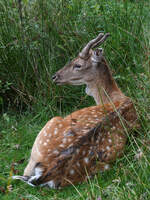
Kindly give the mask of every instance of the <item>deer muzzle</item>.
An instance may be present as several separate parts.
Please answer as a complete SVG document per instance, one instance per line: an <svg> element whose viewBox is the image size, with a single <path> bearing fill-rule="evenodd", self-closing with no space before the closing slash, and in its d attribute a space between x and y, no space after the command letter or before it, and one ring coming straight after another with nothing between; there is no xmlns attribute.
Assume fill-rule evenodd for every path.
<svg viewBox="0 0 150 200"><path fill-rule="evenodd" d="M60 75L57 73L53 75L52 78L53 82L58 83L56 82L60 79Z"/></svg>

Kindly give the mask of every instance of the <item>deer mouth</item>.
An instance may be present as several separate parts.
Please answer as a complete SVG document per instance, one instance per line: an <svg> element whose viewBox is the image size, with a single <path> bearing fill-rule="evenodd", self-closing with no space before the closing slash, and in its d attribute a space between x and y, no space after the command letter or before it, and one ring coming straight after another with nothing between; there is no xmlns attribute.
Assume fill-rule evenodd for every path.
<svg viewBox="0 0 150 200"><path fill-rule="evenodd" d="M61 85L68 84L68 82L56 79L57 80L53 80L54 83L58 85Z"/></svg>
<svg viewBox="0 0 150 200"><path fill-rule="evenodd" d="M65 81L56 80L58 81L53 81L58 85L82 85L83 83L79 81L75 80Z"/></svg>
<svg viewBox="0 0 150 200"><path fill-rule="evenodd" d="M55 78L54 80L53 78L53 82L58 85L82 85L83 84L80 79L81 78L73 78L69 80L63 80L59 78Z"/></svg>

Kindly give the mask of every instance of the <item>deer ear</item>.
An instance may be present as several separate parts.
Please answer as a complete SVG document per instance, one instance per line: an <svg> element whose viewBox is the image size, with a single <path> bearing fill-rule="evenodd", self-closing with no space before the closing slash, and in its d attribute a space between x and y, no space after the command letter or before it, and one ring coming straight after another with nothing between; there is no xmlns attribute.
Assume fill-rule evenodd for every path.
<svg viewBox="0 0 150 200"><path fill-rule="evenodd" d="M93 51L91 59L93 60L91 61L97 63L101 62L103 55L103 49L101 48L97 48L97 49Z"/></svg>

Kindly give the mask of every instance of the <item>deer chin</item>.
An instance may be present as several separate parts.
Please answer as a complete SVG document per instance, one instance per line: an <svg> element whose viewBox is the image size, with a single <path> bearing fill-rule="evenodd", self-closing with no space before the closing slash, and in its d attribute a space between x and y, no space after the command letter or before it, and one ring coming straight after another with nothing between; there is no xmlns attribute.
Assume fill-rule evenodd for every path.
<svg viewBox="0 0 150 200"><path fill-rule="evenodd" d="M68 84L73 85L78 85L76 86L80 85L83 85L83 83L81 82L71 82Z"/></svg>
<svg viewBox="0 0 150 200"><path fill-rule="evenodd" d="M85 84L84 83L78 80L79 81L75 80L77 81L72 80L67 83L70 85L78 85L76 86L81 85Z"/></svg>

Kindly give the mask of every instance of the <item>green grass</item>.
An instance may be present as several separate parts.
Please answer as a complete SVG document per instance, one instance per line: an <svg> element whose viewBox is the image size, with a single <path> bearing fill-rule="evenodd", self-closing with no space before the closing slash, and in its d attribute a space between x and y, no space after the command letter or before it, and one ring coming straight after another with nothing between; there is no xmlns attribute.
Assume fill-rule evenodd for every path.
<svg viewBox="0 0 150 200"><path fill-rule="evenodd" d="M22 9L18 8L18 1L10 1L0 0L0 105L2 114L0 118L0 199L20 199L24 200L31 199L57 199L66 199L71 200L85 199L94 200L100 197L104 200L146 200L150 199L150 118L150 60L149 37L150 33L149 24L150 19L149 8L150 1L117 1L97 0L89 1L85 0L49 1L44 0L34 1L22 0ZM111 36L104 45L105 54L118 84L124 93L132 98L138 113L141 126L140 130L135 134L130 135L126 148L124 156L113 164L112 169L103 173L99 173L95 178L86 183L68 187L61 190L53 190L46 188L33 188L19 181L12 181L10 177L12 173L22 174L28 160L32 146L36 136L45 123L54 116L64 116L75 110L95 104L91 97L85 96L84 87L60 86L54 85L51 81L51 76L67 62L76 56L84 45L91 39L95 37L101 31L110 32ZM144 155L139 159L135 158L140 148ZM7 188L12 184L12 189Z"/></svg>

